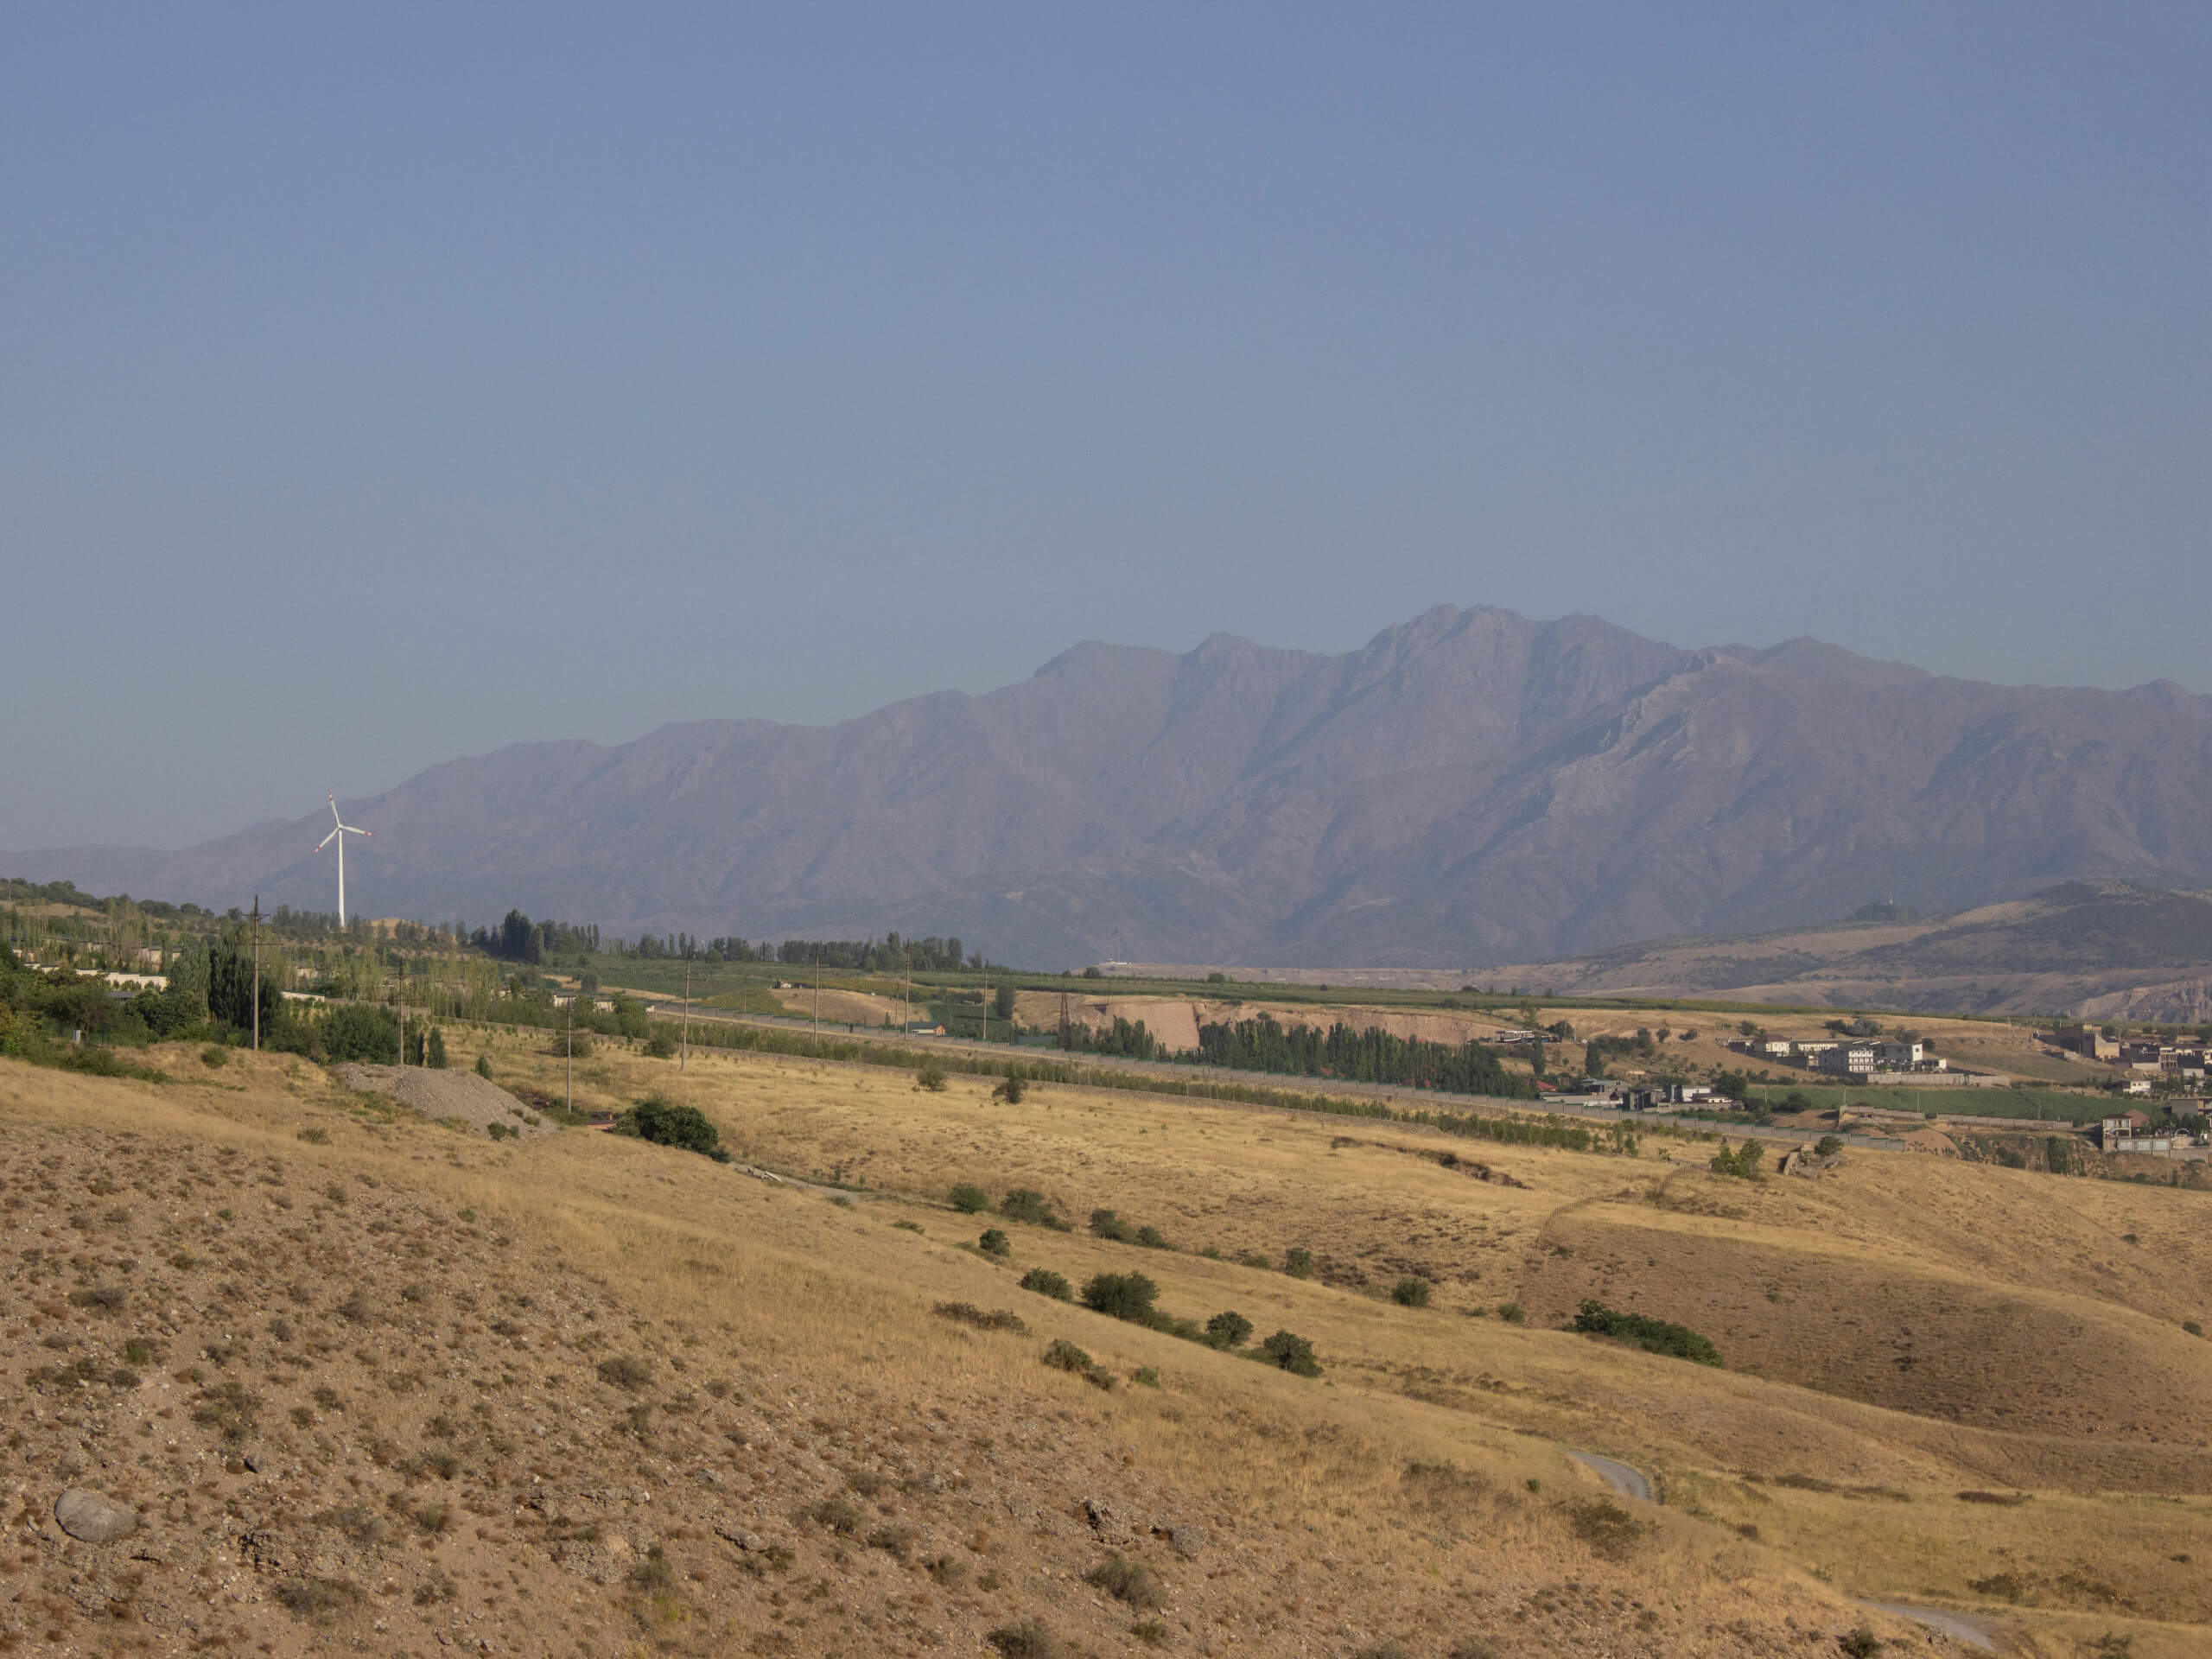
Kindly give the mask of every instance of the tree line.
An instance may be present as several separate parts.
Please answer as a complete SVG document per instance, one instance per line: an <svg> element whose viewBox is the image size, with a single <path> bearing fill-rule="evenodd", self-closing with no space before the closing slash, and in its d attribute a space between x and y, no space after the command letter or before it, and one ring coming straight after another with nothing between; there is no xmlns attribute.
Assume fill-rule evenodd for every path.
<svg viewBox="0 0 2212 1659"><path fill-rule="evenodd" d="M606 938L597 925L532 919L518 909L512 909L496 928L478 928L466 936L471 948L500 960L534 964L565 957L600 956L648 960L690 960L713 963L781 964L884 973L954 971L984 966L982 956L966 957L959 937L906 939L894 931L881 939L749 941L735 935L704 940L687 932Z"/></svg>
<svg viewBox="0 0 2212 1659"><path fill-rule="evenodd" d="M1458 1046L1399 1037L1375 1026L1357 1031L1340 1021L1323 1032L1311 1026L1286 1027L1264 1013L1254 1020L1200 1026L1198 1062L1232 1069L1435 1089L1456 1093L1526 1098L1536 1094L1531 1081L1506 1070L1493 1050L1472 1040Z"/></svg>

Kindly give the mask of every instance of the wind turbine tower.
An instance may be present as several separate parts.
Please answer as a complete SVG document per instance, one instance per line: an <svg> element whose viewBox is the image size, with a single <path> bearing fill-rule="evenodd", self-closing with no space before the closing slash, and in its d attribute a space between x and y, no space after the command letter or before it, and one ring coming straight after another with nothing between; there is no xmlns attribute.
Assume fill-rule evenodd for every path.
<svg viewBox="0 0 2212 1659"><path fill-rule="evenodd" d="M344 837L348 835L370 836L371 832L344 824L340 817L333 792L329 797L334 827L315 850L319 853L334 840L338 842L338 915L340 929L345 927L346 918Z"/></svg>

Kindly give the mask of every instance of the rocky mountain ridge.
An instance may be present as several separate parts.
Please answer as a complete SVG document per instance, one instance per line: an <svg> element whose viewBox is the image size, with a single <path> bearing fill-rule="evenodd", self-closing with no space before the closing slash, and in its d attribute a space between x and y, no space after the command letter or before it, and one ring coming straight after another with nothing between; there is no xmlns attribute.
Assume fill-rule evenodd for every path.
<svg viewBox="0 0 2212 1659"><path fill-rule="evenodd" d="M1084 643L1024 681L979 696L940 692L825 728L732 720L671 725L626 744L530 743L435 766L381 796L341 804L377 836L348 855L354 905L377 913L488 921L512 906L613 930L747 935L956 932L1001 959L1054 968L1100 958L1474 966L1574 957L1639 938L1763 929L1846 915L1873 899L1949 912L2088 877L2189 887L2212 884L2212 700L2163 683L2124 691L1986 685L1868 660L1813 640L1688 652L1585 616L1536 622L1497 608L1438 607L1340 657L1275 649L1217 634L1188 653ZM312 813L175 853L92 847L0 855L9 874L223 906L249 898L328 909L334 885Z"/></svg>

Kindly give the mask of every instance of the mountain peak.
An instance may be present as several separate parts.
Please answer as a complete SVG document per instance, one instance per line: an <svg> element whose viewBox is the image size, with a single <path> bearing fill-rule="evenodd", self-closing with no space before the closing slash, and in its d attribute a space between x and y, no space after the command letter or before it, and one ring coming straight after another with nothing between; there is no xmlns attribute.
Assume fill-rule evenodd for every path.
<svg viewBox="0 0 2212 1659"><path fill-rule="evenodd" d="M349 861L349 890L380 913L478 921L514 907L627 932L960 934L1002 959L1052 968L1110 955L1160 960L1452 966L1553 959L1640 938L1764 927L1847 913L1878 891L1928 914L1953 912L2075 879L2212 885L2212 702L2163 683L2123 693L1986 686L1866 659L1812 639L1690 652L1585 614L1535 621L1499 607L1436 606L1338 657L1272 647L1217 632L1185 653L1085 640L997 691L921 696L830 728L730 720L675 723L628 744L533 743L442 765L348 811L378 831ZM6 857L8 873L215 906L275 901L327 909L332 887L305 817L175 853L91 848Z"/></svg>

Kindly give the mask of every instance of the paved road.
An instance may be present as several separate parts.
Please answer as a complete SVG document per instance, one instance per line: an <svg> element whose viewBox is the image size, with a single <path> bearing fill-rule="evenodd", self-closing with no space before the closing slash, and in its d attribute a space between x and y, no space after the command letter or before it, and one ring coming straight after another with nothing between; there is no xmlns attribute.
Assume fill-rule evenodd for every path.
<svg viewBox="0 0 2212 1659"><path fill-rule="evenodd" d="M1996 1650L1994 1627L1971 1615L1878 1600L1860 1600L1860 1606L1920 1623L1963 1643L1986 1650Z"/></svg>
<svg viewBox="0 0 2212 1659"><path fill-rule="evenodd" d="M1567 1455L1593 1470L1618 1494L1636 1501L1649 1503L1655 1501L1652 1484L1647 1475L1628 1464L1598 1454L1570 1449Z"/></svg>
<svg viewBox="0 0 2212 1659"><path fill-rule="evenodd" d="M1994 1651L1996 1630L1990 1623L1970 1614L1879 1600L1860 1599L1859 1606L1922 1624L1955 1640L1981 1649ZM1619 1495L1638 1502L1651 1502L1655 1498L1649 1477L1626 1463L1587 1452L1570 1449L1567 1455L1592 1469Z"/></svg>

